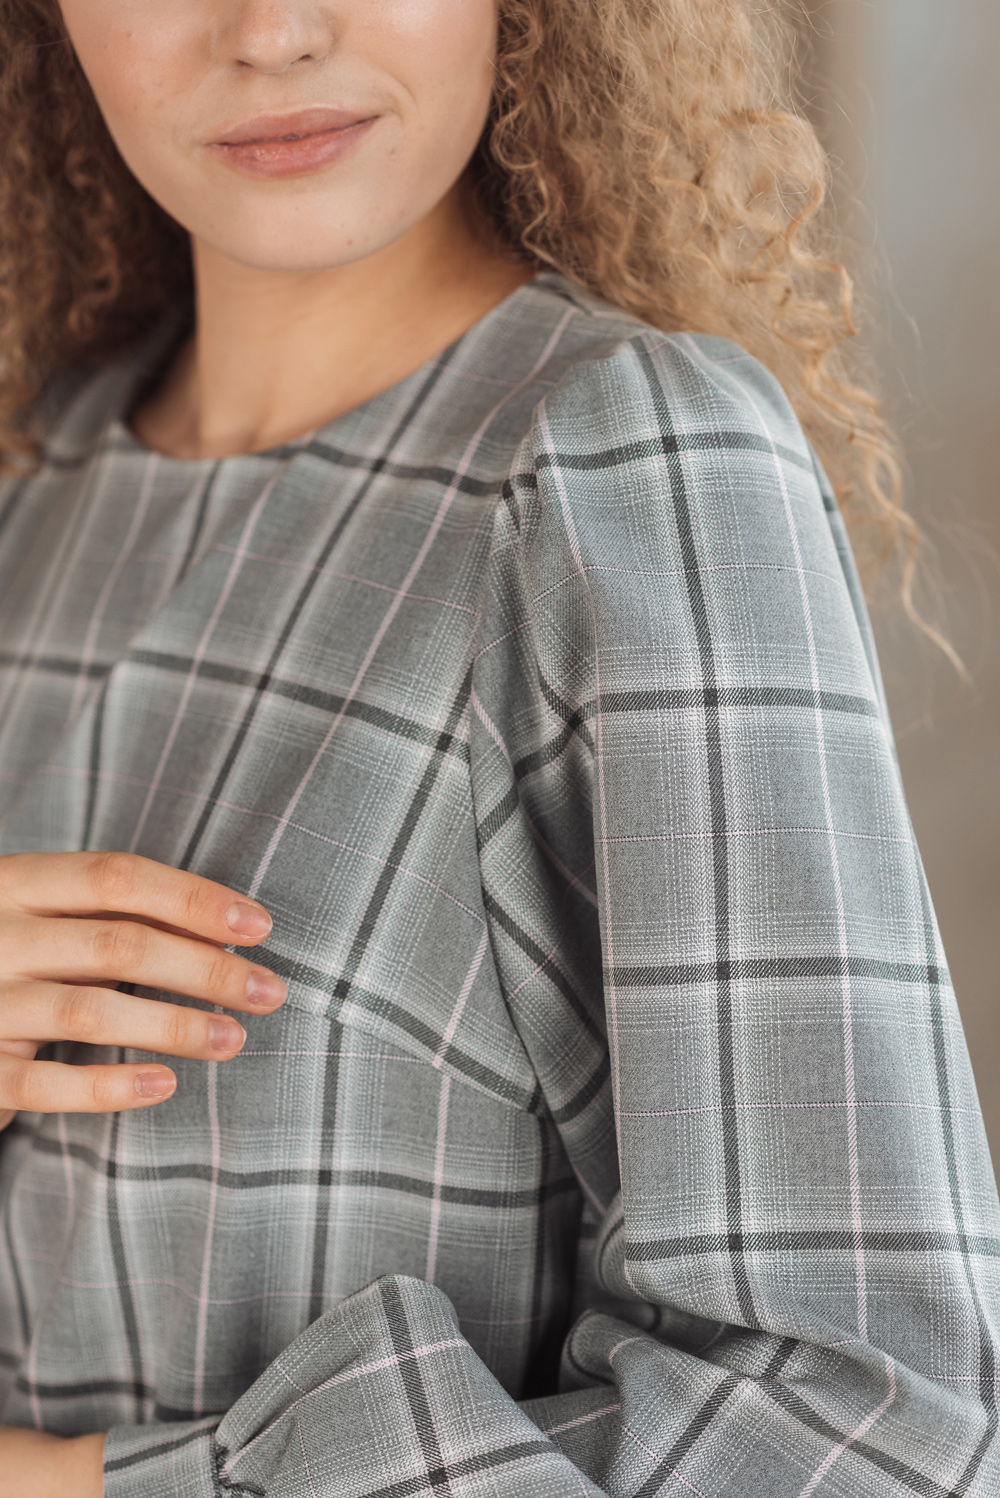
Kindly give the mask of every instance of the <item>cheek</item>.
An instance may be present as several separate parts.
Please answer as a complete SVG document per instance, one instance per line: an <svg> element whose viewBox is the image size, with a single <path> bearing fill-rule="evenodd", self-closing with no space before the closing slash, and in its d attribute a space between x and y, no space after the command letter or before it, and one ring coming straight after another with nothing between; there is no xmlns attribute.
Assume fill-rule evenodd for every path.
<svg viewBox="0 0 1000 1498"><path fill-rule="evenodd" d="M424 131L464 134L484 123L492 92L493 68L496 52L497 0L396 0L377 9L383 18L373 59L399 83Z"/></svg>
<svg viewBox="0 0 1000 1498"><path fill-rule="evenodd" d="M169 111L170 102L190 91L195 81L194 61L199 30L196 5L186 0L164 0L153 6L138 0L63 0L62 10L73 46L110 130L127 161L142 160L157 137L163 138L163 115Z"/></svg>
<svg viewBox="0 0 1000 1498"><path fill-rule="evenodd" d="M335 47L319 69L270 75L236 67L213 46L213 19L241 10L234 0L62 0L71 40L121 154L151 195L189 231L240 262L279 269L314 269L381 248L431 210L453 185L474 150L489 110L496 44L497 0L308 0L341 21ZM266 106L338 101L372 100L386 109L385 127L375 144L337 172L283 185L249 182L212 163L200 149L206 125ZM277 15L290 0L265 8Z"/></svg>

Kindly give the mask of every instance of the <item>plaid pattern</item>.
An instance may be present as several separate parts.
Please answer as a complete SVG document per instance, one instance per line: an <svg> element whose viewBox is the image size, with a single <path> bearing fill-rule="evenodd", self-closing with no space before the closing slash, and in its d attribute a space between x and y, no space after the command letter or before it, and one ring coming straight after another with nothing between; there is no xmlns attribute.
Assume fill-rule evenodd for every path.
<svg viewBox="0 0 1000 1498"><path fill-rule="evenodd" d="M775 381L729 343L652 333L546 274L519 291L448 351L393 389L287 449L215 463L178 463L145 453L120 420L140 372L117 369L65 393L40 475L0 490L0 850L128 847L258 894L276 918L266 957L292 986L285 1010L250 1025L245 1054L224 1066L180 1062L176 1099L153 1110L110 1118L21 1116L0 1155L0 1375L7 1422L69 1432L109 1428L107 1498L415 1498L741 1497L988 1496L1000 1491L996 1373L1000 1298L997 1205L968 1059L900 787L863 605L838 513Z"/></svg>

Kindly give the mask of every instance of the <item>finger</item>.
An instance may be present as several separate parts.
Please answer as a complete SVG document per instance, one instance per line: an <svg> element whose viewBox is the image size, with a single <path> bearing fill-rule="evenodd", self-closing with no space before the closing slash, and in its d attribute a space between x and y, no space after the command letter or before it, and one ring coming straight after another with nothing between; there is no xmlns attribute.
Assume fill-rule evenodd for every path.
<svg viewBox="0 0 1000 1498"><path fill-rule="evenodd" d="M130 920L21 918L15 923L7 921L5 966L12 976L72 983L128 982L200 999L216 1005L254 1013L269 1012L285 1001L287 986L277 976L242 956L201 940L173 935Z"/></svg>
<svg viewBox="0 0 1000 1498"><path fill-rule="evenodd" d="M0 858L0 901L11 908L38 914L88 915L112 912L147 918L215 942L252 946L265 938L271 930L271 918L260 903L220 884L182 870L124 852L49 854L25 853Z"/></svg>
<svg viewBox="0 0 1000 1498"><path fill-rule="evenodd" d="M151 1106L168 1098L176 1089L176 1077L168 1068L150 1063L92 1066L78 1066L42 1061L25 1061L0 1052L0 1111L102 1113L116 1112Z"/></svg>
<svg viewBox="0 0 1000 1498"><path fill-rule="evenodd" d="M226 1060L236 1055L245 1043L246 1033L241 1025L229 1016L127 995L109 989L36 982L6 984L0 992L0 1040L7 1051L26 1034L37 1043L60 1040L99 1045L107 1045L198 1059ZM21 1055L33 1054L22 1046Z"/></svg>
<svg viewBox="0 0 1000 1498"><path fill-rule="evenodd" d="M20 1041L3 1041L2 1049L12 1055L28 1060L32 1060L36 1053L40 1042ZM6 1129L16 1116L16 1110L10 1109L0 1109L0 1132Z"/></svg>

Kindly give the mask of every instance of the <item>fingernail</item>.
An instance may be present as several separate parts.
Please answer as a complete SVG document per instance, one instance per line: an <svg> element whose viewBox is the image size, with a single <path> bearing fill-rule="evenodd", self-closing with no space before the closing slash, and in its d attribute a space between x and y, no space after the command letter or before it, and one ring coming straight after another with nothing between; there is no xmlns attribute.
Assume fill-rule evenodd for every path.
<svg viewBox="0 0 1000 1498"><path fill-rule="evenodd" d="M243 1046L246 1040L246 1032L238 1022L225 1017L219 1017L210 1019L209 1026L210 1044L212 1049L222 1052L238 1051Z"/></svg>
<svg viewBox="0 0 1000 1498"><path fill-rule="evenodd" d="M267 970L259 969L252 972L248 978L246 986L246 992L249 1003L259 1008L273 1009L283 1002L287 995L287 987L281 979Z"/></svg>
<svg viewBox="0 0 1000 1498"><path fill-rule="evenodd" d="M175 1077L162 1073L149 1073L138 1075L135 1079L135 1090L138 1095L146 1098L165 1097L173 1093L177 1085Z"/></svg>
<svg viewBox="0 0 1000 1498"><path fill-rule="evenodd" d="M242 902L235 902L229 908L226 916L228 928L236 934L255 939L265 937L272 928L271 918L262 907Z"/></svg>

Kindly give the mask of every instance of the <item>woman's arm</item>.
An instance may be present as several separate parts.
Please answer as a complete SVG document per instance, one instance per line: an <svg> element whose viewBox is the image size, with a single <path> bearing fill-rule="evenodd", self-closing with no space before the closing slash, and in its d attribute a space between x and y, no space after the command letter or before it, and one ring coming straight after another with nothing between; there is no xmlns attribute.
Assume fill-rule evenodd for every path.
<svg viewBox="0 0 1000 1498"><path fill-rule="evenodd" d="M996 1390L1000 1313L998 1211L967 1057L900 788L853 573L807 446L775 384L731 346L647 337L546 401L496 515L495 575L472 685L472 772L492 944L513 1017L585 1194L594 1250L590 1286L548 1396L519 1404L473 1352L440 1288L393 1275L363 1289L311 1325L220 1420L113 1430L106 1458L107 1498L250 1498L403 1498L435 1492L454 1498L680 1498L993 1497L1000 1483Z"/></svg>
<svg viewBox="0 0 1000 1498"><path fill-rule="evenodd" d="M592 1313L573 1330L564 1351L562 1387L605 1385L621 1425L592 1475L614 1492L823 1493L993 1492L1000 1481L996 1373L1000 1336L998 1204L962 1031L900 783L857 580L831 494L776 381L733 345L706 338L642 336L546 399L497 519L496 598L474 680L473 758L487 902L502 915L492 935L512 1010L580 1178L601 1201ZM572 961L575 880L597 899L620 1184L615 1196L597 1170L603 1051L557 1020L570 986L584 1015L597 1013L584 963ZM529 929L552 971L546 1002L516 937L547 883L554 892L548 924ZM561 1446L583 1430L556 1399L533 1409ZM573 808L588 798L593 835L588 851L575 830ZM544 858L517 857L526 825Z"/></svg>

